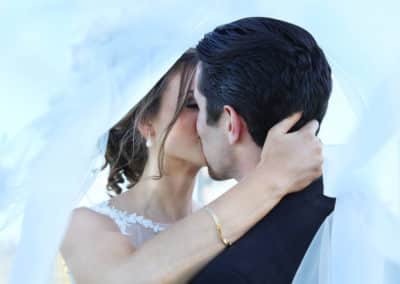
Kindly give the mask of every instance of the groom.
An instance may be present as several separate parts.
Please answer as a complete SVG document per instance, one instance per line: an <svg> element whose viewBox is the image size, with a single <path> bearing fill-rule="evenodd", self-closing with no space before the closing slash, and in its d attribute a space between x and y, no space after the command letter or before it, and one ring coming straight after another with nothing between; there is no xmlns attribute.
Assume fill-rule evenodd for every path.
<svg viewBox="0 0 400 284"><path fill-rule="evenodd" d="M311 120L315 119L321 122L325 114L332 87L330 67L323 53L312 36L305 30L292 24L269 18L246 18L218 27L204 37L197 46L200 62L197 67L195 79L195 97L199 107L197 126L211 177L219 180L233 178L240 180L256 167L268 130L275 124L295 112L303 111L302 119L291 130L297 130ZM286 196L271 212L238 241L215 258L193 279L191 283L270 283L274 284L291 283L305 253L321 224L334 208L334 200L324 197L322 193L322 178L319 178L303 191Z"/></svg>

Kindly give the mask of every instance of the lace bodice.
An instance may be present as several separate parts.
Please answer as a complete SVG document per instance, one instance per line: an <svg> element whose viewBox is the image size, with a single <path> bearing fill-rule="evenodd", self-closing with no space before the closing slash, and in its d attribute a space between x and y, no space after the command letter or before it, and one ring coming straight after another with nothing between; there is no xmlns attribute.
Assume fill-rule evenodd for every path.
<svg viewBox="0 0 400 284"><path fill-rule="evenodd" d="M132 244L136 247L140 246L142 243L170 226L171 224L158 223L148 219L140 215L133 213L129 213L125 211L117 209L110 205L108 201L105 201L89 208L97 212L107 216L113 220L119 228L122 234L130 238Z"/></svg>
<svg viewBox="0 0 400 284"><path fill-rule="evenodd" d="M135 247L139 247L145 241L149 239L167 228L173 224L159 223L155 222L142 216L135 213L129 213L123 210L118 209L112 206L108 201L104 201L93 206L89 208L96 212L107 216L113 220L119 228L121 233L129 238ZM192 203L193 212L201 208L199 204L194 201Z"/></svg>

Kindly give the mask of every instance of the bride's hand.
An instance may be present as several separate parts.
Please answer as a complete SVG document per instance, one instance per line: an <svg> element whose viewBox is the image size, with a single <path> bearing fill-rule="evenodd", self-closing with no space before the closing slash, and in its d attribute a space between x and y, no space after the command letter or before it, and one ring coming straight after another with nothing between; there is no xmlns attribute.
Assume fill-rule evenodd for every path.
<svg viewBox="0 0 400 284"><path fill-rule="evenodd" d="M296 113L275 125L268 133L261 155L261 160L258 166L262 168L263 172L267 173L266 178L271 179L282 195L298 191L306 187L317 178L322 175L322 165L323 161L322 150L323 144L315 134L320 124L315 120L311 121L297 131L289 133L288 132L296 123L301 117L301 113Z"/></svg>

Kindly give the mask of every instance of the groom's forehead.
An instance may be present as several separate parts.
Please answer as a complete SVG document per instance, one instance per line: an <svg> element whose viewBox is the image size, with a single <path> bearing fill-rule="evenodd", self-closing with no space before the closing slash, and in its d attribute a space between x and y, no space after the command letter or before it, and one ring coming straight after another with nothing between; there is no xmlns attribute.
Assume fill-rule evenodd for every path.
<svg viewBox="0 0 400 284"><path fill-rule="evenodd" d="M201 62L200 62L198 63L197 63L194 76L194 97L198 96L200 91L199 88L199 83L202 69L201 66Z"/></svg>
<svg viewBox="0 0 400 284"><path fill-rule="evenodd" d="M201 101L203 99L201 93L200 95L198 88L197 90L196 86L193 92L193 96L196 102L199 103L199 101Z"/></svg>
<svg viewBox="0 0 400 284"><path fill-rule="evenodd" d="M204 104L206 103L206 99L202 93L201 93L197 87L195 87L193 92L193 96L200 109L201 109Z"/></svg>
<svg viewBox="0 0 400 284"><path fill-rule="evenodd" d="M197 87L200 77L202 70L202 64L200 60L196 65L195 72L195 84L196 86L194 87Z"/></svg>

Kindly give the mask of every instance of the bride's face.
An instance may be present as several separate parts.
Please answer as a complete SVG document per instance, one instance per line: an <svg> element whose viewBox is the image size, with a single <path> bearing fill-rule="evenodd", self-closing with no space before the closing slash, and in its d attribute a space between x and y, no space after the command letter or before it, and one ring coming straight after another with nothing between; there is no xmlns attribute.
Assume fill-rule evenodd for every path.
<svg viewBox="0 0 400 284"><path fill-rule="evenodd" d="M193 97L193 82L191 82L188 92L188 96L185 102L182 110L167 137L164 147L166 161L170 161L173 160L179 163L185 162L198 169L203 166L205 166L205 161L201 146L199 137L196 128L196 124L198 112L198 107ZM169 78L168 86L162 96L162 99L160 111L157 116L156 125L156 133L162 134L174 116L177 105L180 86L181 75L178 71Z"/></svg>

